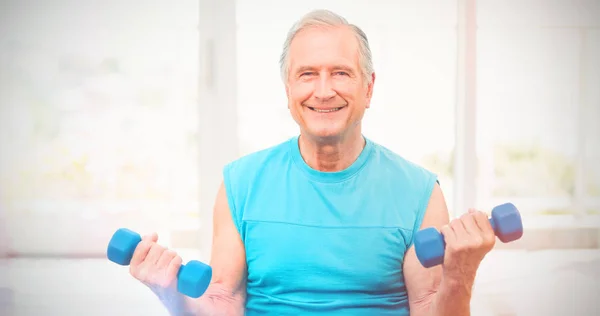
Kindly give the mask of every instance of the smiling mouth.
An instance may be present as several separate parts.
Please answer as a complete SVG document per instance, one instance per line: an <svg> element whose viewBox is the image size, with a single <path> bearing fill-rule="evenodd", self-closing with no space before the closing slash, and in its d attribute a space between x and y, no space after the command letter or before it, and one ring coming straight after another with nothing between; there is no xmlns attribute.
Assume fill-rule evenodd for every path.
<svg viewBox="0 0 600 316"><path fill-rule="evenodd" d="M309 109L318 113L327 113L336 112L342 109L344 107L340 107L325 109L321 109L312 107L308 107Z"/></svg>

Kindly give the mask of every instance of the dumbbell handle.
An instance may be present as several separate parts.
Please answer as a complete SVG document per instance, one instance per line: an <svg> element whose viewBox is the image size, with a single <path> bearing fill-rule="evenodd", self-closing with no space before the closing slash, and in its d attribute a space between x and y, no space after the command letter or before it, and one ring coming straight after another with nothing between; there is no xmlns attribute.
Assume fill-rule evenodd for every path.
<svg viewBox="0 0 600 316"><path fill-rule="evenodd" d="M446 245L444 237L438 230L433 227L429 227L416 232L414 244L416 253L418 259L424 267L432 267L443 263ZM523 233L523 228L520 215L515 206L510 203L506 203L495 207L492 211L492 216L488 219L496 236L504 243L510 242L521 238Z"/></svg>
<svg viewBox="0 0 600 316"><path fill-rule="evenodd" d="M190 297L197 298L201 296L206 290L212 278L212 267L196 260L193 260L184 265L181 265L177 274L177 288L179 292ZM129 265L137 246L142 240L140 235L126 228L121 228L114 233L108 245L107 252L107 256L109 260L120 265L125 266Z"/></svg>

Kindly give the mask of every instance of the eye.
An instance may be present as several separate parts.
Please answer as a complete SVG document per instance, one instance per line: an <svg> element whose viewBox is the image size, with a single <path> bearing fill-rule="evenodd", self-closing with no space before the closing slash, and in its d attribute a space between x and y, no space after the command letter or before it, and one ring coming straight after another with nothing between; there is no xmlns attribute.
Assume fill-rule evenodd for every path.
<svg viewBox="0 0 600 316"><path fill-rule="evenodd" d="M333 73L336 75L348 76L349 74L347 72L343 71L338 71Z"/></svg>
<svg viewBox="0 0 600 316"><path fill-rule="evenodd" d="M299 76L303 77L313 75L316 73L312 72L304 72Z"/></svg>

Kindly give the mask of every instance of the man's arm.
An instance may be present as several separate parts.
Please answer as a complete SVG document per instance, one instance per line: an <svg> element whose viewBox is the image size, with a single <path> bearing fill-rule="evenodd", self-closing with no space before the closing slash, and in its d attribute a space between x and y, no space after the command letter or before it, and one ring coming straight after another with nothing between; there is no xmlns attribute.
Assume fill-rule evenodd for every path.
<svg viewBox="0 0 600 316"><path fill-rule="evenodd" d="M188 299L188 305L192 315L225 315L230 316L243 315L246 296L246 279L247 273L245 249L240 236L234 225L227 199L225 189L222 182L218 192L213 213L213 239L210 264L213 270L212 281L206 292L198 299Z"/></svg>
<svg viewBox="0 0 600 316"><path fill-rule="evenodd" d="M470 315L470 304L472 289L479 264L486 253L490 251L494 244L495 236L485 213L472 211L455 220L450 223L448 209L441 189L437 183L433 191L420 228L434 227L442 233L446 242L446 250L443 265L427 268L423 267L416 256L414 246L407 251L403 267L411 311L411 315L426 316L466 316Z"/></svg>

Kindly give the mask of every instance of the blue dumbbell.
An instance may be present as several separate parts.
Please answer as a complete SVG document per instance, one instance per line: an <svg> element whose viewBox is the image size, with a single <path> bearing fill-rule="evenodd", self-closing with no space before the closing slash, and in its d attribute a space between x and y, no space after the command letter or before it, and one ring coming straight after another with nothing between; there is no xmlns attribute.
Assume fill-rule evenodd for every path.
<svg viewBox="0 0 600 316"><path fill-rule="evenodd" d="M435 228L431 227L420 230L415 234L414 244L417 257L423 266L427 268L442 264L444 260L445 246L446 246L443 235ZM523 229L522 220L519 212L513 204L509 203L505 203L497 206L492 211L492 215L490 219L490 223L500 241L504 243L512 242L521 238L523 234Z"/></svg>
<svg viewBox="0 0 600 316"><path fill-rule="evenodd" d="M179 292L193 298L198 298L207 290L212 278L212 267L198 261L192 260L185 265L181 265L180 269L177 276L177 288ZM139 234L125 228L121 228L116 231L109 242L107 250L107 256L109 260L123 266L129 265L137 245L141 242L142 238Z"/></svg>

